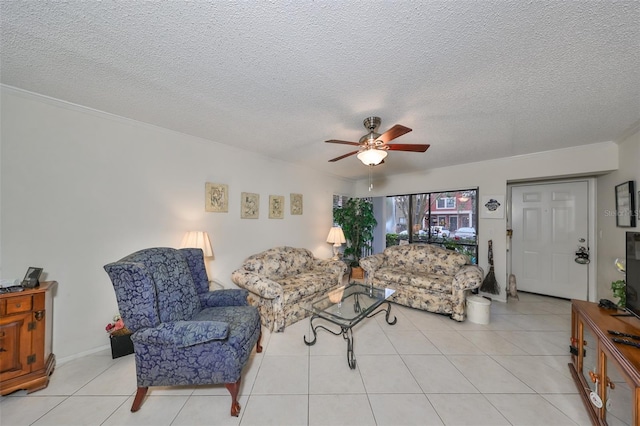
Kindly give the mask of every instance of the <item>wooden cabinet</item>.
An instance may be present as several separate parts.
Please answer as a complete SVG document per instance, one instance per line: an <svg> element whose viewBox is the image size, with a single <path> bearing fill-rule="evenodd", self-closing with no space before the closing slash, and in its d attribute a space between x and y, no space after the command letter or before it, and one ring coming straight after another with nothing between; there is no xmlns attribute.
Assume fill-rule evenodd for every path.
<svg viewBox="0 0 640 426"><path fill-rule="evenodd" d="M54 281L40 283L39 287L32 289L26 289L21 292L0 294L0 394L5 395L18 390L25 389L29 393L46 387L49 382L49 378L55 367L55 357L52 351L52 292L58 284Z"/></svg>
<svg viewBox="0 0 640 426"><path fill-rule="evenodd" d="M613 342L612 337L608 330L640 336L640 319L634 317L616 316L620 312L599 308L597 304L590 302L573 300L572 305L572 325L571 342L572 362L568 366L593 424L602 425L640 425L640 348ZM640 340L628 339L639 343Z"/></svg>

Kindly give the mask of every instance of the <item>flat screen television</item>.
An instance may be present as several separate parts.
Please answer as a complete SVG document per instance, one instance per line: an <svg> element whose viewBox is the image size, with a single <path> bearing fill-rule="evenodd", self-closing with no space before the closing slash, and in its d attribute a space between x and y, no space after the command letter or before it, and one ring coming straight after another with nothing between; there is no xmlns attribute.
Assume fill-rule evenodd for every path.
<svg viewBox="0 0 640 426"><path fill-rule="evenodd" d="M626 234L626 304L626 310L631 313L640 318L640 238L640 232L627 231Z"/></svg>

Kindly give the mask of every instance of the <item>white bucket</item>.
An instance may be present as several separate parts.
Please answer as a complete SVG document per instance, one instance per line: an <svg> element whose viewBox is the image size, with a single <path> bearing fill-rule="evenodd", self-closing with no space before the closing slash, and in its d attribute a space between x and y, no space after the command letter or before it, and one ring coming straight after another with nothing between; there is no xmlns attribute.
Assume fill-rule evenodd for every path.
<svg viewBox="0 0 640 426"><path fill-rule="evenodd" d="M489 324L490 320L490 308L491 302L490 300L480 296L473 295L466 298L467 308L467 317L470 322L477 324Z"/></svg>

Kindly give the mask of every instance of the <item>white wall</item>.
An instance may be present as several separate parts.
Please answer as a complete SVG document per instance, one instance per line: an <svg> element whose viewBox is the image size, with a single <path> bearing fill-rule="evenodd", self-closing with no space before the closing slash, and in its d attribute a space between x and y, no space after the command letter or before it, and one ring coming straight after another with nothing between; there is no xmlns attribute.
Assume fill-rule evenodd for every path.
<svg viewBox="0 0 640 426"><path fill-rule="evenodd" d="M633 228L616 227L615 208L615 186L630 180L634 180L636 188L636 213L640 210L640 203L638 191L640 190L640 131L636 127L636 131L622 141L619 145L619 160L620 166L618 170L607 175L598 178L597 205L598 237L598 244L597 281L599 298L606 298L616 301L611 290L611 282L624 278L614 267L615 258L625 256L625 231L640 231L640 225ZM640 218L640 214L637 214L637 225Z"/></svg>
<svg viewBox="0 0 640 426"><path fill-rule="evenodd" d="M143 248L158 246L178 247L186 230L206 230L211 237L215 258L209 265L211 276L231 288L230 274L249 255L276 245L287 245L310 248L318 257L331 258L332 248L324 241L332 222L332 193L353 193L353 183L223 145L8 88L1 87L1 158L0 262L2 278L22 278L29 266L43 267L48 279L60 282L54 300L54 352L59 360L103 347L109 343L103 328L117 311L114 293L103 265ZM204 182L229 184L229 213L208 213L204 211ZM256 220L240 219L240 192L260 193L260 218ZM268 219L268 199L270 195L285 195L286 208L284 220ZM289 193L302 193L304 198L304 215L289 215Z"/></svg>
<svg viewBox="0 0 640 426"><path fill-rule="evenodd" d="M636 133L621 144L607 143L424 171L416 174L375 178L373 191L369 192L367 178L354 186L350 181L342 180L223 145L3 87L0 94L0 277L21 279L29 266L43 266L48 278L60 282L54 302L54 350L59 360L108 345L104 327L117 310L115 297L103 265L144 247L177 246L186 230L204 230L210 233L216 259L209 263L211 275L231 287L229 275L249 254L280 244L308 247L319 257L331 257L331 246L324 242L332 220L332 193L376 196L480 187L480 194L506 194L507 182L577 175L593 175L617 169L619 156L621 170L598 179L598 224L600 231L598 264L599 292L606 290L618 273L606 271L614 258L624 253L623 239L624 228L615 228L615 218L603 214L613 206L613 186L633 178L640 186L640 136ZM487 271L486 248L488 239L493 239L496 275L501 286L506 285L506 220L484 219L479 222L480 263ZM230 195L229 213L204 213L204 182L228 183ZM261 214L258 220L240 220L239 201L240 192L259 192ZM286 195L287 211L283 220L267 219L268 195ZM291 192L304 194L304 215L289 216L288 201Z"/></svg>
<svg viewBox="0 0 640 426"><path fill-rule="evenodd" d="M591 176L617 169L618 165L618 146L612 142L607 142L578 147L505 158L456 166L431 169L418 173L374 178L374 189L368 192L368 181L359 181L356 188L356 196L380 196L450 190L465 188L479 187L479 197L486 195L507 195L507 186L509 182L578 176ZM479 264L487 274L489 268L487 254L488 240L493 240L494 264L496 278L502 290L499 295L490 295L497 300L506 301L507 269L507 222L505 213L505 219L478 219Z"/></svg>

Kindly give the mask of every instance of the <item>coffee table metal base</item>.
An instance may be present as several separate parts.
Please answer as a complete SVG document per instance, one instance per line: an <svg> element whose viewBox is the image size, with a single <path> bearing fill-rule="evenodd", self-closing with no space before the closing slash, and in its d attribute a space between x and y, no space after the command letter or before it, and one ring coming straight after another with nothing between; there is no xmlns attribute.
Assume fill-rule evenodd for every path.
<svg viewBox="0 0 640 426"><path fill-rule="evenodd" d="M306 345L311 346L315 344L317 340L317 329L321 328L335 335L342 335L343 339L347 341L347 361L350 368L355 369L356 365L356 361L353 348L354 342L352 327L361 321L361 319L370 318L379 314L385 311L385 320L390 325L396 324L397 319L394 315L393 320L390 321L390 314L391 306L390 302L384 302L387 306L383 309L378 310L362 318L356 322L348 325L335 324L340 326L341 330L342 331L336 332L320 324L314 326L313 322L317 319L327 320L315 314L310 317L310 324L312 328L313 336L313 340L308 341L305 334L303 338Z"/></svg>

